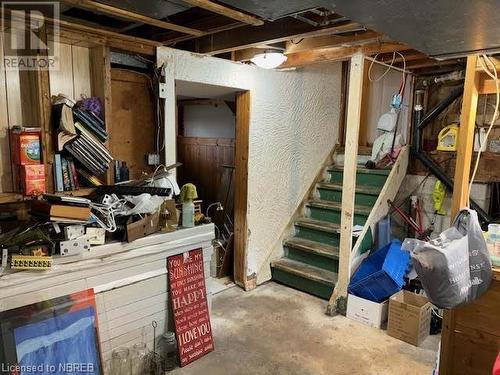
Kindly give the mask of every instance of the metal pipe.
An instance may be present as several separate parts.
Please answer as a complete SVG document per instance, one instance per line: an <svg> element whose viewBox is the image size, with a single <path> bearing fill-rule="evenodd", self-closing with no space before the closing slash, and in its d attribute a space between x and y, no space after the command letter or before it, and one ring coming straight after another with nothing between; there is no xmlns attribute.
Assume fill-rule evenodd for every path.
<svg viewBox="0 0 500 375"><path fill-rule="evenodd" d="M417 125L419 129L423 129L427 125L446 109L450 105L458 98L463 95L463 90L464 88L462 84L456 88L444 99L439 103L428 113L424 117Z"/></svg>
<svg viewBox="0 0 500 375"><path fill-rule="evenodd" d="M452 91L449 96L437 105L427 114L422 119L422 107L419 102L416 105L414 111L414 120L412 146L411 149L414 156L424 164L424 166L442 182L449 191L453 191L453 180L446 175L446 174L435 161L430 158L425 152L421 150L421 132L426 125L427 125L441 113L452 103L463 94L463 84ZM470 199L470 206L477 212L479 217L485 222L491 222L491 219L487 213L472 199Z"/></svg>

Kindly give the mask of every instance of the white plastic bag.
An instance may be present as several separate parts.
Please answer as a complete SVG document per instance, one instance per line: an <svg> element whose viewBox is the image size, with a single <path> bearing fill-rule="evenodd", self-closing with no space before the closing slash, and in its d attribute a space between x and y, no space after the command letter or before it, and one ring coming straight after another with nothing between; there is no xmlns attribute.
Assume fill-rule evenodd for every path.
<svg viewBox="0 0 500 375"><path fill-rule="evenodd" d="M453 308L463 304L470 303L478 298L488 289L492 276L491 263L485 241L479 223L476 212L472 210L462 210L458 216L453 226L441 233L439 237L428 242L411 239L406 239L403 244L403 249L411 251L413 265L422 283L424 289L430 301L439 308Z"/></svg>

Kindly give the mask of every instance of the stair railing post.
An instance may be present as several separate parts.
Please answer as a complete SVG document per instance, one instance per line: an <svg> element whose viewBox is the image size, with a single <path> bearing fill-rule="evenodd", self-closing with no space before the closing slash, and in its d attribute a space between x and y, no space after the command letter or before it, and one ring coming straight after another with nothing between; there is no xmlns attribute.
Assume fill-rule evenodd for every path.
<svg viewBox="0 0 500 375"><path fill-rule="evenodd" d="M339 261L338 280L328 305L327 312L330 316L337 312L345 315L347 304L347 289L350 278L350 272L352 244L352 233L355 205L355 193L358 150L361 116L362 98L362 94L364 71L364 55L361 53L357 53L351 56L347 109L346 131L343 182L339 254Z"/></svg>

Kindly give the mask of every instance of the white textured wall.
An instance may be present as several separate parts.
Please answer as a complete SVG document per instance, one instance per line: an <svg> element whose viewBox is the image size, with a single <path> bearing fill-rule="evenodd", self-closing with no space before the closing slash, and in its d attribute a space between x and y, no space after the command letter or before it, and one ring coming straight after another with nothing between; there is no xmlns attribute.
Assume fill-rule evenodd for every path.
<svg viewBox="0 0 500 375"><path fill-rule="evenodd" d="M175 97L174 80L181 80L230 87L240 90L251 90L248 197L248 226L249 230L248 249L248 274L257 273L269 260L269 255L275 249L277 241L316 175L323 162L337 141L340 93L341 89L341 63L316 65L302 70L284 72L264 70L256 67L168 48L158 48L158 64L167 63L165 68L168 96ZM166 100L166 163L175 162L175 102Z"/></svg>
<svg viewBox="0 0 500 375"><path fill-rule="evenodd" d="M235 116L229 107L226 104L222 103L217 105L208 105L204 104L200 105L186 105L184 108L184 136L189 137L229 138L235 138Z"/></svg>

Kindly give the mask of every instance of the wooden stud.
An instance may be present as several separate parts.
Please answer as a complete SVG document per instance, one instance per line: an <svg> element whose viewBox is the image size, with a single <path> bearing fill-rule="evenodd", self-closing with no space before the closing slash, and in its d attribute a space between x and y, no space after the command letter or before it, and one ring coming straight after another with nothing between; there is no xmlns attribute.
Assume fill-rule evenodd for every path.
<svg viewBox="0 0 500 375"><path fill-rule="evenodd" d="M347 298L347 289L350 277L350 268L352 244L352 230L354 214L354 207L359 135L364 71L364 55L361 53L357 53L351 57L349 85L347 119L344 164L342 196L342 206L339 251L339 265L338 280L333 293L331 300L335 301L332 308L339 312L345 314Z"/></svg>
<svg viewBox="0 0 500 375"><path fill-rule="evenodd" d="M469 205L469 183L471 164L474 142L474 134L477 109L479 80L479 76L476 72L477 56L468 56L467 61L465 80L457 148L457 159L455 173L451 212L451 217L454 218L460 210ZM456 317L454 310L445 310L443 318L443 327L441 343L440 366L439 374L443 375L452 375L453 361L455 326Z"/></svg>
<svg viewBox="0 0 500 375"><path fill-rule="evenodd" d="M475 67L477 60L477 56L469 56L467 59L467 65L461 114L457 148L457 167L455 171L454 184L451 213L452 218L463 208L468 206L470 169L474 145L474 135L478 97L478 76L475 71Z"/></svg>
<svg viewBox="0 0 500 375"><path fill-rule="evenodd" d="M264 21L256 17L225 6L208 0L182 0L189 4L227 17L248 24L255 26L260 26L264 24Z"/></svg>
<svg viewBox="0 0 500 375"><path fill-rule="evenodd" d="M99 97L102 101L104 112L104 121L109 137L106 144L112 156L113 154L113 135L111 111L112 106L111 101L111 60L109 47L105 46L98 46L90 49L90 69L91 89L92 95ZM113 168L111 166L108 170L106 177L107 183L110 184L114 182Z"/></svg>
<svg viewBox="0 0 500 375"><path fill-rule="evenodd" d="M279 68L284 68L299 67L311 64L325 62L346 60L358 52L369 55L410 49L407 45L396 43L375 43L357 47L349 47L345 48L341 47L321 49L307 51L288 54L288 60Z"/></svg>
<svg viewBox="0 0 500 375"><path fill-rule="evenodd" d="M247 246L248 228L247 217L248 195L248 163L249 141L250 113L250 91L237 93L236 98L236 107L237 111L236 118L235 181L234 212L235 233L234 240L234 276L235 282L246 290L249 288L247 273Z"/></svg>
<svg viewBox="0 0 500 375"><path fill-rule="evenodd" d="M63 0L62 2L72 6L114 16L131 21L143 23L164 29L171 30L195 36L201 36L205 34L203 31L190 28L157 19L126 10L90 0Z"/></svg>

